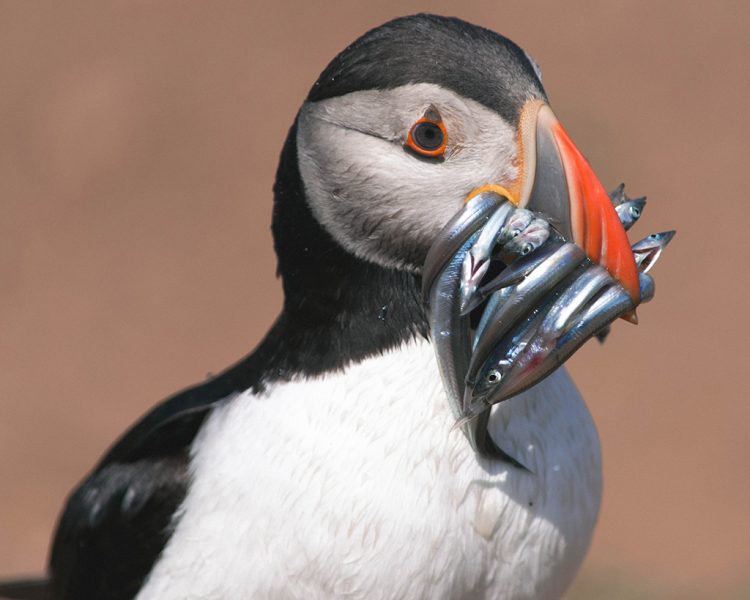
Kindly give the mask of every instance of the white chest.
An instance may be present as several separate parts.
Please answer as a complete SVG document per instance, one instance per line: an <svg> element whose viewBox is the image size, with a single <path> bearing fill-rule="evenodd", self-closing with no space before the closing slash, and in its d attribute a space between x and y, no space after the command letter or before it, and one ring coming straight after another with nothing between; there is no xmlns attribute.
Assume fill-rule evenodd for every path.
<svg viewBox="0 0 750 600"><path fill-rule="evenodd" d="M597 515L601 491L599 443L591 417L563 369L529 392L495 408L490 431L500 446L532 470L529 474L500 463L477 460L460 431L452 428L452 417L442 393L431 346L420 340L395 351L318 379L276 385L259 397L246 393L231 398L210 417L193 446L192 482L176 528L138 600L278 598L559 598L572 579L587 550Z"/></svg>

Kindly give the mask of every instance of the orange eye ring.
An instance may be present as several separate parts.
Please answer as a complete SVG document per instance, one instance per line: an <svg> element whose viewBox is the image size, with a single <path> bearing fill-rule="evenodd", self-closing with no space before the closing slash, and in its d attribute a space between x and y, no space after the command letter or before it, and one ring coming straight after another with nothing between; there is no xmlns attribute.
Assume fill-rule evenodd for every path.
<svg viewBox="0 0 750 600"><path fill-rule="evenodd" d="M426 116L421 118L413 125L408 134L406 142L406 146L411 150L422 156L433 158L442 157L446 150L448 143L448 135L442 120L438 119L431 119Z"/></svg>

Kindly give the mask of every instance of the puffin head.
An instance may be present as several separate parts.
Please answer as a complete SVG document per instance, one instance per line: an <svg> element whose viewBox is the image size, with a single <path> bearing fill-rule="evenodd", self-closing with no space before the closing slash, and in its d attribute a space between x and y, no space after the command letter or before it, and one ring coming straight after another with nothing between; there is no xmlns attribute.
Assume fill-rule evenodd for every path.
<svg viewBox="0 0 750 600"><path fill-rule="evenodd" d="M418 271L438 231L461 207L474 189L493 184L510 190L520 173L518 130L522 109L529 101L547 101L537 70L530 58L511 41L495 33L457 19L426 15L399 18L367 33L337 56L322 73L299 112L296 137L300 170L310 208L318 221L346 250L363 259L388 267Z"/></svg>
<svg viewBox="0 0 750 600"><path fill-rule="evenodd" d="M418 292L420 268L439 231L469 198L484 190L493 190L518 206L541 212L561 232L586 250L590 257L606 266L630 290L638 290L637 274L629 244L607 194L550 109L537 64L522 49L504 36L454 18L422 14L398 18L366 33L335 57L315 82L292 127L281 160L275 188L274 236L286 297L286 316L318 306L319 314L306 319L325 320L320 314L363 311L375 314L382 310L394 318L383 327L407 326L407 331L425 333L423 310Z"/></svg>

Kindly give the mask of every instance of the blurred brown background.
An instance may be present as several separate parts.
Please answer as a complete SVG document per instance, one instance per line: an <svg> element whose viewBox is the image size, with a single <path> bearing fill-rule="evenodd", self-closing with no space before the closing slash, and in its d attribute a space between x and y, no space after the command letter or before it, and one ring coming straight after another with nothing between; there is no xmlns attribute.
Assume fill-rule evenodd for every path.
<svg viewBox="0 0 750 600"><path fill-rule="evenodd" d="M649 194L649 207L631 238L674 227L680 233L656 268L657 300L641 309L638 328L619 322L604 347L591 342L571 360L571 368L598 423L605 457L605 499L593 547L572 598L750 597L750 469L748 465L749 402L744 379L748 363L746 201L748 166L749 4L739 2L535 3L366 3L134 2L112 3L3 3L0 17L0 576L41 571L54 521L65 495L119 433L159 399L228 365L254 346L279 310L281 300L269 230L272 182L279 150L302 98L328 60L365 30L395 16L423 10L456 15L504 33L528 50L541 65L553 107L608 188L624 180L631 195Z"/></svg>

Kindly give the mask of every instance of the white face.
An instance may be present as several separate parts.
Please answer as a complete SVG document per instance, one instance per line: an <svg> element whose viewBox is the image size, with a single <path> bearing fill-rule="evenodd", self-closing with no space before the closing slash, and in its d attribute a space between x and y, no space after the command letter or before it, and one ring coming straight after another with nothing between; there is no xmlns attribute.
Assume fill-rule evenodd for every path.
<svg viewBox="0 0 750 600"><path fill-rule="evenodd" d="M299 115L297 139L300 172L314 216L341 245L359 257L385 266L419 270L428 249L441 228L460 208L471 191L483 185L498 184L508 187L518 176L516 129L489 108L433 84L419 83L382 91L362 91L303 105ZM445 127L448 143L443 159L421 157L405 148L408 132L431 107L437 110Z"/></svg>

